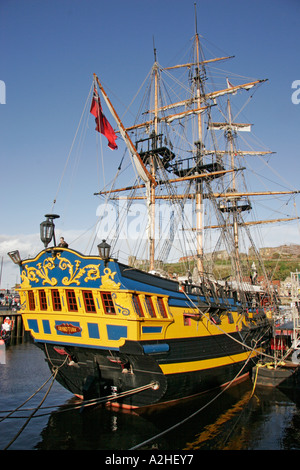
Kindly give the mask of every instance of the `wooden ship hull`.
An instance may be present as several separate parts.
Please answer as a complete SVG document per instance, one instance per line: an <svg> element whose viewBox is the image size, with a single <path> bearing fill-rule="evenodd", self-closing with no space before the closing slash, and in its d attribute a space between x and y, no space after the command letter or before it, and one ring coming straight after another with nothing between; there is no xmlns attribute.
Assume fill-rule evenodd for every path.
<svg viewBox="0 0 300 470"><path fill-rule="evenodd" d="M233 382L248 374L258 358L261 346L269 340L270 324L263 309L242 313L241 304L234 299L234 295L225 297L224 292L202 292L197 286L189 285L182 291L178 282L146 273L129 267L112 260L105 262L99 257L84 256L70 249L52 248L41 252L35 259L22 261L21 274L22 283L20 292L24 325L31 333L37 346L43 350L50 370L57 370L56 379L72 393L85 399L104 398L126 408L145 407L180 399L201 393Z"/></svg>

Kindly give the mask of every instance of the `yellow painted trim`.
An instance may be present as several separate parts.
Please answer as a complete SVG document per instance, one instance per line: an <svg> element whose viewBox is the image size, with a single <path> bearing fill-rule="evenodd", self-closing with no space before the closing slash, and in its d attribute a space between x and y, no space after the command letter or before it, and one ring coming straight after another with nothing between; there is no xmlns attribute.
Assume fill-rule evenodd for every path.
<svg viewBox="0 0 300 470"><path fill-rule="evenodd" d="M235 355L227 356L219 358L204 360L188 362L177 363L171 364L160 364L161 369L165 375L179 373L194 372L194 371L210 369L214 368L244 361L248 359L249 355L253 355L251 356L254 357L259 353L253 353L251 350L250 352L246 352Z"/></svg>

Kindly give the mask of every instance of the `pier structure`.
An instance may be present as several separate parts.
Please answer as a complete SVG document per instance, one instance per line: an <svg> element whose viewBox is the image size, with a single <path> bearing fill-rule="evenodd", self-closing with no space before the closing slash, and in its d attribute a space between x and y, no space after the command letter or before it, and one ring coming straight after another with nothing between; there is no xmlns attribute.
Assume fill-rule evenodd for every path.
<svg viewBox="0 0 300 470"><path fill-rule="evenodd" d="M20 344L26 341L27 336L24 327L22 316L20 311L2 308L0 310L0 330L2 325L2 324L7 316L13 321L13 326L10 344L12 345L16 344Z"/></svg>

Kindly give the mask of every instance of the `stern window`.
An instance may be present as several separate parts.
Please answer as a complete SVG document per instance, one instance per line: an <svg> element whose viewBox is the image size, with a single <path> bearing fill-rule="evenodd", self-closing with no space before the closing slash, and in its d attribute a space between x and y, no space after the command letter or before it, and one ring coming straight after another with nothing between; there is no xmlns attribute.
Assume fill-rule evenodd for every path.
<svg viewBox="0 0 300 470"><path fill-rule="evenodd" d="M47 304L46 295L44 290L40 290L39 293L39 299L40 305L40 309L44 311L45 310L47 310Z"/></svg>
<svg viewBox="0 0 300 470"><path fill-rule="evenodd" d="M31 310L35 310L35 300L33 291L28 291L28 295L29 309Z"/></svg>
<svg viewBox="0 0 300 470"><path fill-rule="evenodd" d="M101 292L102 301L103 301L104 310L106 314L111 314L115 315L116 313L113 302L112 298L111 293L105 292Z"/></svg>
<svg viewBox="0 0 300 470"><path fill-rule="evenodd" d="M163 318L168 318L168 317L163 300L162 298L157 298L158 308L160 313Z"/></svg>
<svg viewBox="0 0 300 470"><path fill-rule="evenodd" d="M133 297L132 295L134 305L136 312L139 317L144 317L144 312L143 312L139 298L137 294L133 294Z"/></svg>
<svg viewBox="0 0 300 470"><path fill-rule="evenodd" d="M52 296L53 308L54 311L60 311L61 309L61 303L59 291L56 289L55 289L51 291Z"/></svg>
<svg viewBox="0 0 300 470"><path fill-rule="evenodd" d="M149 313L152 318L155 318L156 316L155 311L153 306L152 301L150 296L146 295L145 298L146 303L148 310Z"/></svg>
<svg viewBox="0 0 300 470"><path fill-rule="evenodd" d="M78 311L78 308L75 294L74 290L66 290L66 294L68 307L69 311Z"/></svg>
<svg viewBox="0 0 300 470"><path fill-rule="evenodd" d="M87 313L96 313L96 309L92 292L90 291L83 291L83 298L85 306L85 309Z"/></svg>

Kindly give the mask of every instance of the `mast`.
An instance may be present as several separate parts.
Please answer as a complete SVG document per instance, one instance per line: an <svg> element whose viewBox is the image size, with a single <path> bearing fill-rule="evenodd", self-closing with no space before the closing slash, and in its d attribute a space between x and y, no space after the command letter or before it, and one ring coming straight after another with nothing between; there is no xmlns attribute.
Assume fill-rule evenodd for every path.
<svg viewBox="0 0 300 470"><path fill-rule="evenodd" d="M197 266L198 274L203 273L204 269L203 264L203 179L196 180L196 218L197 262ZM197 19L196 4L194 4L195 10L195 24L196 62L196 75L195 79L196 83L196 93L197 107L201 109L201 92L200 63L199 38L197 28ZM202 165L203 163L203 152L202 119L201 113L197 115L198 133L198 143L196 156L197 160L197 164Z"/></svg>
<svg viewBox="0 0 300 470"><path fill-rule="evenodd" d="M230 100L229 97L227 101L228 111L228 116L229 128L227 132L227 140L228 138L230 148L229 152L230 158L231 168L232 170L235 166L234 152L233 143L232 118L231 111L231 107ZM239 254L239 247L238 232L237 211L236 198L234 201L233 219L234 237L234 242L235 252L238 260ZM232 179L231 190L234 194L236 191L236 183L235 172L232 173Z"/></svg>
<svg viewBox="0 0 300 470"><path fill-rule="evenodd" d="M149 269L154 271L155 261L155 185L156 187L155 178L155 167L156 163L154 154L152 153L150 157L150 166L152 178L150 185L150 202L149 213L150 219L149 223L150 227L149 240ZM155 92L154 101L154 127L153 148L157 147L158 121L158 66L156 54L156 49L154 45L154 64L153 68L154 72L154 94Z"/></svg>
<svg viewBox="0 0 300 470"><path fill-rule="evenodd" d="M225 243L226 249L231 256L238 283L242 280L242 266L239 260L239 237L240 225L251 225L243 222L241 212L251 209L248 197L269 194L287 194L287 192L240 192L236 172L245 169L236 167L240 156L249 155L267 155L273 153L268 151L258 152L237 149L235 138L238 132L251 131L251 124L236 122L232 113L229 96L238 92L245 92L261 84L264 80L257 80L237 85L228 84L213 92L206 83L206 63L228 59L233 56L205 60L197 28L196 3L195 6L195 31L192 55L188 63L162 68L158 62L154 43L154 62L151 73L151 82L146 94L149 101L133 125L125 128L118 118L98 80L98 83L106 102L117 122L119 130L135 160L135 165L143 181L131 186L94 193L101 195L110 194L115 199L122 199L119 193L125 191L135 191L126 199L135 200L146 199L148 219L147 223L149 270L155 270L157 243L155 213L157 209L157 199L173 201L174 205L172 209L180 216L185 200L192 199L192 207L195 212L193 234L189 239L194 243L193 252L196 256L196 266L200 281L204 273L204 228L221 228L223 232L217 243ZM190 86L188 92L186 84L179 89L169 87L165 94L165 88L161 87L164 75L168 86L168 79L173 80L172 84L182 85L175 75L179 72L186 73ZM210 225L204 226L204 204L208 199L212 200L213 217ZM224 150L220 149L214 130L225 132L226 144ZM213 122L212 113L218 118L219 110L224 118L224 122ZM222 97L227 98L227 113L222 110ZM135 136L135 146L130 140L129 133ZM232 173L230 180L223 178L227 173ZM208 133L212 140L204 144ZM168 71L172 69L176 69L173 77ZM207 121L202 116L202 112L207 112ZM145 188L140 194L134 190ZM221 102L220 109L216 102ZM169 245L173 241L170 236Z"/></svg>
<svg viewBox="0 0 300 470"><path fill-rule="evenodd" d="M240 283L242 280L239 252L239 244L238 221L238 215L237 198L233 199L232 211L231 211L233 219L233 228L234 250L234 254L236 262L237 276L237 281ZM231 169L234 169L235 165L234 150L233 140L234 136L233 137L232 121L231 106L229 96L227 100L228 114L228 120L229 128L227 131L227 138L229 142L229 153L230 159ZM236 183L235 172L233 172L231 176L231 190L233 194L236 192Z"/></svg>

